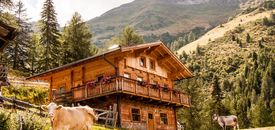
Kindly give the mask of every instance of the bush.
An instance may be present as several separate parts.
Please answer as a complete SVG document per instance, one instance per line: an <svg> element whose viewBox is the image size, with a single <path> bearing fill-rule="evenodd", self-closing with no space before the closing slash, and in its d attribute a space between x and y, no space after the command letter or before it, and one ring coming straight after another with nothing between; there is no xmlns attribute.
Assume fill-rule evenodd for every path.
<svg viewBox="0 0 275 130"><path fill-rule="evenodd" d="M269 1L265 1L264 4L264 8L268 9L269 10L275 9L275 2L270 0Z"/></svg>
<svg viewBox="0 0 275 130"><path fill-rule="evenodd" d="M242 27L239 26L237 27L233 30L233 33L242 33L245 29Z"/></svg>
<svg viewBox="0 0 275 130"><path fill-rule="evenodd" d="M15 97L17 99L28 102L34 104L40 105L41 104L45 104L47 100L49 94L48 93L48 88L38 87L21 87L10 86L6 87L3 87L2 92L3 90L3 95L6 97L11 98Z"/></svg>
<svg viewBox="0 0 275 130"><path fill-rule="evenodd" d="M25 113L20 114L21 118L20 117L21 121L21 125L22 123L21 128L24 130L48 130L49 128L49 122L46 121L49 119L43 118L42 118L38 116L31 114Z"/></svg>
<svg viewBox="0 0 275 130"><path fill-rule="evenodd" d="M16 113L13 111L5 109L0 109L0 130L17 130L21 129L24 130L50 130L50 122L49 118L46 118L42 117L29 113L22 111L17 111Z"/></svg>
<svg viewBox="0 0 275 130"><path fill-rule="evenodd" d="M268 28L267 30L267 34L270 35L275 35L275 27L271 28Z"/></svg>
<svg viewBox="0 0 275 130"><path fill-rule="evenodd" d="M9 130L9 126L8 128L9 124L8 126L9 116L11 116L3 112L0 112L0 129L3 130Z"/></svg>

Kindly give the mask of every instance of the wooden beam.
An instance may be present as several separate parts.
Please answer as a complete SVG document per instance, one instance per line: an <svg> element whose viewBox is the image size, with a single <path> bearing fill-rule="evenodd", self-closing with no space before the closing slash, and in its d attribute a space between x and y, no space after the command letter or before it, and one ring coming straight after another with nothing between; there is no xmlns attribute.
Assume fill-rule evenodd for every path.
<svg viewBox="0 0 275 130"><path fill-rule="evenodd" d="M146 54L149 55L158 48L161 46L159 45L160 46L155 46L150 48L150 50L146 51Z"/></svg>
<svg viewBox="0 0 275 130"><path fill-rule="evenodd" d="M172 63L170 62L166 62L169 64L174 68L175 68L176 72L178 72L178 68Z"/></svg>
<svg viewBox="0 0 275 130"><path fill-rule="evenodd" d="M158 62L160 65L167 61L170 57L171 58L172 57L168 54L166 54L162 57L157 58Z"/></svg>
<svg viewBox="0 0 275 130"><path fill-rule="evenodd" d="M145 52L146 48L142 49L135 51L135 57L137 57L141 54Z"/></svg>
<svg viewBox="0 0 275 130"><path fill-rule="evenodd" d="M50 93L50 101L52 101L53 97L52 89L53 79L51 75L50 80L50 87L49 92L50 90L49 95Z"/></svg>
<svg viewBox="0 0 275 130"><path fill-rule="evenodd" d="M9 30L6 29L1 26L0 27L0 34L2 37L6 37L8 35L9 31Z"/></svg>
<svg viewBox="0 0 275 130"><path fill-rule="evenodd" d="M85 72L86 70L85 65L82 65L82 66L81 70L82 68L81 72L82 76L81 77L82 81L82 85L84 85L86 81L85 80Z"/></svg>
<svg viewBox="0 0 275 130"><path fill-rule="evenodd" d="M163 58L164 56L163 52L162 54L161 51L158 50L160 49L156 49L156 53L157 51Z"/></svg>
<svg viewBox="0 0 275 130"><path fill-rule="evenodd" d="M73 82L74 78L72 77L74 77L74 73L73 69L71 69L70 74L70 80L71 88L75 87L73 86Z"/></svg>
<svg viewBox="0 0 275 130"><path fill-rule="evenodd" d="M180 70L182 71L177 71L171 72L171 73L170 77L174 77L178 78L178 75L183 75L180 73L182 73L186 70Z"/></svg>

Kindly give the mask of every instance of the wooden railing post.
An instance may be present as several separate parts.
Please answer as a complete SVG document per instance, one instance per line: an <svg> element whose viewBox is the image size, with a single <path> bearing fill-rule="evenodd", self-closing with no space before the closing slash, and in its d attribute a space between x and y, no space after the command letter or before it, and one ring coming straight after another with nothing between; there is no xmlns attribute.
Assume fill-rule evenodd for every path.
<svg viewBox="0 0 275 130"><path fill-rule="evenodd" d="M162 101L162 93L161 88L157 89L159 90L159 96Z"/></svg>
<svg viewBox="0 0 275 130"><path fill-rule="evenodd" d="M101 82L99 88L100 86L100 94L102 94L102 85Z"/></svg>
<svg viewBox="0 0 275 130"><path fill-rule="evenodd" d="M137 94L137 88L138 82L135 82L134 91L135 94Z"/></svg>
<svg viewBox="0 0 275 130"><path fill-rule="evenodd" d="M180 103L182 103L182 93L179 94L180 99Z"/></svg>
<svg viewBox="0 0 275 130"><path fill-rule="evenodd" d="M122 92L124 89L124 78L120 78L122 79L121 86Z"/></svg>
<svg viewBox="0 0 275 130"><path fill-rule="evenodd" d="M118 78L115 79L116 90L118 90L118 86L119 82L118 83Z"/></svg>
<svg viewBox="0 0 275 130"><path fill-rule="evenodd" d="M86 84L85 86L85 98L89 97L88 96L88 89Z"/></svg>
<svg viewBox="0 0 275 130"><path fill-rule="evenodd" d="M170 101L172 101L173 91L174 90L170 90Z"/></svg>
<svg viewBox="0 0 275 130"><path fill-rule="evenodd" d="M149 98L150 96L150 91L149 93L150 89L150 86L147 85L147 91Z"/></svg>

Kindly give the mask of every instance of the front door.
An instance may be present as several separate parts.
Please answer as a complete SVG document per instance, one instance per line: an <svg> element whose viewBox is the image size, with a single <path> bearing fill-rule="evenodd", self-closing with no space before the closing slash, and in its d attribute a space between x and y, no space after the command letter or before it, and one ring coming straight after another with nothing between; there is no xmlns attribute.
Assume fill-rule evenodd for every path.
<svg viewBox="0 0 275 130"><path fill-rule="evenodd" d="M152 113L148 113L148 125L147 123L148 127L147 125L148 130L154 130L154 115Z"/></svg>

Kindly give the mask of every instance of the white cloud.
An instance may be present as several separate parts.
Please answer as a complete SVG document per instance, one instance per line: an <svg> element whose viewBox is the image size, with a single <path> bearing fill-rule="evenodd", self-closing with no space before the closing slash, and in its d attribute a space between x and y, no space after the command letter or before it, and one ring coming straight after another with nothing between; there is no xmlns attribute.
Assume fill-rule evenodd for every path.
<svg viewBox="0 0 275 130"><path fill-rule="evenodd" d="M56 12L57 12L57 18L60 25L62 26L70 20L74 12L79 12L84 20L88 20L95 17L99 16L105 12L111 9L119 6L126 3L132 2L134 0L53 0ZM32 21L36 21L40 19L40 13L42 9L43 4L45 0L21 0L24 4L27 9L28 18L29 17L30 17Z"/></svg>

